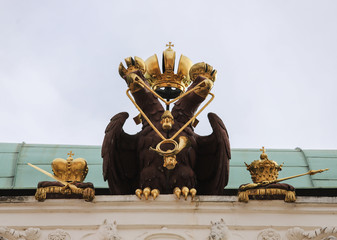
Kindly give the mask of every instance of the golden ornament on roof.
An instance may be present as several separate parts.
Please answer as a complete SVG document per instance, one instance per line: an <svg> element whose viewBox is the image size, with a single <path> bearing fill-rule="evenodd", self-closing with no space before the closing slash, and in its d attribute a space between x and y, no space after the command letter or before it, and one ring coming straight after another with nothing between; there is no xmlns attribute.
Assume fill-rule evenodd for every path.
<svg viewBox="0 0 337 240"><path fill-rule="evenodd" d="M66 154L70 156L67 159L57 158L52 161L52 169L55 176L59 179L63 181L72 182L83 182L88 172L88 168L86 160L82 158L77 158L75 159L71 156L75 155L70 151L70 153Z"/></svg>
<svg viewBox="0 0 337 240"><path fill-rule="evenodd" d="M296 201L295 188L290 185L285 183L281 184L279 182L298 177L306 175L312 175L323 172L329 169L311 170L306 173L304 173L293 176L278 179L278 172L282 170L283 164L279 165L274 160L269 160L264 148L263 146L261 150L260 160L256 160L249 164L245 163L248 171L250 172L253 183L244 184L239 187L238 196L238 200L241 202L247 202L251 199L265 200L282 199L286 202L292 202Z"/></svg>
<svg viewBox="0 0 337 240"><path fill-rule="evenodd" d="M148 80L152 87L155 92L158 88L167 87L176 88L184 92L186 87L190 84L189 71L193 64L191 60L187 57L183 55L181 55L179 60L177 73L174 73L175 61L175 51L171 47L171 42L170 42L167 49L163 52L162 63L162 73L159 66L158 58L156 54L150 57L145 61L146 67L146 71L145 76Z"/></svg>
<svg viewBox="0 0 337 240"><path fill-rule="evenodd" d="M67 155L70 155L66 160L61 158L57 158L53 160L51 165L54 175L32 164L28 163L28 165L32 167L57 181L58 182L45 181L39 182L37 190L35 194L35 198L39 201L43 201L47 198L82 198L86 201L92 201L95 197L95 192L94 187L92 183L85 183L83 182L88 172L88 168L86 160L82 158L73 159L74 152L73 154L71 150Z"/></svg>
<svg viewBox="0 0 337 240"><path fill-rule="evenodd" d="M174 73L176 52L170 47L175 46L170 42L165 46L169 47L163 52L162 61L162 71L160 68L158 58L156 54L155 54L150 57L144 62L141 58L137 57L133 58L129 57L125 59L128 68L126 69L121 62L119 69L119 73L123 78L128 75L132 72L139 70L142 72L153 90L159 92L160 92L161 88L169 88L176 89L176 93L174 97L178 97L181 92L185 92L186 88L191 82L189 74L190 69L193 64L191 60L187 57L181 54L178 65L178 69L176 73Z"/></svg>
<svg viewBox="0 0 337 240"><path fill-rule="evenodd" d="M260 156L260 160L256 160L254 161L250 164L245 163L246 166L248 171L250 172L252 180L255 183L260 183L266 181L272 181L277 179L278 177L278 172L282 170L282 168L283 164L279 165L275 161L271 160L269 160L264 147L261 147L263 148L259 150L263 152Z"/></svg>

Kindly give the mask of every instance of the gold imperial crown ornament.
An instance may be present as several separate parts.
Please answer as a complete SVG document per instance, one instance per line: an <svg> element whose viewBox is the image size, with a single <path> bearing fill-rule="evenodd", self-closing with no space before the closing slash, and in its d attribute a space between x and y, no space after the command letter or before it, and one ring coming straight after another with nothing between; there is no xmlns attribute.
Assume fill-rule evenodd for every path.
<svg viewBox="0 0 337 240"><path fill-rule="evenodd" d="M168 47L163 53L162 58L162 71L161 71L157 55L155 54L150 57L145 61L138 57L129 57L125 59L128 68L126 69L121 62L119 68L119 74L123 78L132 72L137 71L141 71L152 89L165 99L172 99L178 97L183 92L185 92L187 87L195 80L197 76L203 76L213 81L214 83L216 76L216 70L211 66L205 63L193 64L189 58L183 55L180 56L177 73L174 73L176 53L172 48L174 45L170 43L165 45ZM204 66L206 66L206 71L204 70Z"/></svg>
<svg viewBox="0 0 337 240"><path fill-rule="evenodd" d="M260 160L256 160L249 164L245 163L248 171L250 172L253 183L244 184L239 187L238 194L238 200L241 202L248 202L250 198L255 199L263 200L282 199L286 202L292 202L296 201L295 188L288 184L279 184L279 182L298 177L306 175L312 175L323 172L329 169L311 170L306 173L304 173L293 176L278 179L278 174L282 169L283 164L279 165L273 160L269 160L264 148L263 146L261 150Z"/></svg>
<svg viewBox="0 0 337 240"><path fill-rule="evenodd" d="M67 155L69 155L68 159L57 158L53 160L51 165L54 175L32 164L28 163L28 165L32 167L57 181L58 182L50 181L43 181L38 183L38 187L36 192L35 197L38 201L43 201L47 198L82 198L86 201L92 201L95 196L95 192L94 187L92 183L87 183L83 182L88 172L88 168L86 160L82 158L73 159L74 152L73 154L71 150Z"/></svg>
<svg viewBox="0 0 337 240"><path fill-rule="evenodd" d="M171 45L171 41L167 46L168 48L163 52L162 63L162 73L161 73L157 56L156 54L150 57L145 61L146 67L145 77L146 77L151 86L155 92L159 88L165 87L169 87L178 89L184 93L186 87L190 84L191 81L189 75L189 70L193 64L191 60L187 57L183 55L180 56L177 73L174 73L175 59L175 51L171 48L175 45Z"/></svg>
<svg viewBox="0 0 337 240"><path fill-rule="evenodd" d="M246 166L248 171L250 172L252 181L255 183L260 183L266 181L273 181L277 179L278 177L278 172L282 170L282 168L283 164L279 165L275 161L271 160L269 160L264 147L261 149L262 153L260 156L260 160L256 160L254 161L250 164L245 163Z"/></svg>
<svg viewBox="0 0 337 240"><path fill-rule="evenodd" d="M82 158L77 158L75 159L74 160L72 156L74 155L71 151L66 155L70 155L69 156L66 160L61 158L57 158L52 161L52 169L55 176L59 179L63 181L70 182L83 182L88 172L88 168L86 160Z"/></svg>

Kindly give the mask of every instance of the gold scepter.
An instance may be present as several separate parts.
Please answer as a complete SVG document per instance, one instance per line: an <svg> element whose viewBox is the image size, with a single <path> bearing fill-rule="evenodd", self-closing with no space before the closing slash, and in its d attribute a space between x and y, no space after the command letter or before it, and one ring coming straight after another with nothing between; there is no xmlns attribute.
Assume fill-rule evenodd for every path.
<svg viewBox="0 0 337 240"><path fill-rule="evenodd" d="M264 186L270 184L279 182L294 178L300 177L306 175L314 175L318 173L321 173L330 169L328 168L325 169L313 170L308 171L308 172L296 175L283 178L277 179L270 181L265 181L258 183L252 183L244 185L240 187L240 190L244 190L254 188L260 186Z"/></svg>
<svg viewBox="0 0 337 240"><path fill-rule="evenodd" d="M26 163L30 166L41 172L46 175L61 183L65 186L67 187L68 185L71 190L75 190L78 189L74 184L61 180L55 176L48 172L30 163Z"/></svg>

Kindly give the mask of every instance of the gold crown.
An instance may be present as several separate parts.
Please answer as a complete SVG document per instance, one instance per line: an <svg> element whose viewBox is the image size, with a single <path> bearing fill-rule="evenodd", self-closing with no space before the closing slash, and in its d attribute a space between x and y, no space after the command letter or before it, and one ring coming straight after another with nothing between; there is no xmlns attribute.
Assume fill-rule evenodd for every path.
<svg viewBox="0 0 337 240"><path fill-rule="evenodd" d="M246 166L248 171L250 172L252 180L255 183L260 183L264 181L269 181L276 180L278 177L278 172L282 170L282 168L283 164L279 165L275 161L271 160L269 160L264 148L265 147L262 147L261 151L263 151L261 155L260 156L260 160L256 160L254 161L250 164L245 163Z"/></svg>
<svg viewBox="0 0 337 240"><path fill-rule="evenodd" d="M52 161L52 169L55 176L61 180L71 182L75 181L79 182L83 182L88 172L88 169L86 160L82 158L73 159L72 156L74 155L71 151L66 155L70 155L69 156L66 160L61 158L57 158Z"/></svg>
<svg viewBox="0 0 337 240"><path fill-rule="evenodd" d="M184 92L186 87L191 83L189 75L189 71L192 65L192 61L184 55L181 55L178 66L177 74L174 73L175 59L175 51L171 47L175 46L170 44L171 42L165 46L169 47L163 52L162 65L162 73L161 73L157 56L156 54L150 57L145 61L146 69L145 76L153 89L154 90L164 87L169 87L178 89Z"/></svg>

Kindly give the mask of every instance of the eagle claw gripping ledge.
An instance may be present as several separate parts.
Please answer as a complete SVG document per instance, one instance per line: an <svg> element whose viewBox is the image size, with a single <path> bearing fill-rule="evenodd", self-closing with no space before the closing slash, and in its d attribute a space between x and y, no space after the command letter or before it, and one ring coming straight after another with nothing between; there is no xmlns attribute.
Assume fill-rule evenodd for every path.
<svg viewBox="0 0 337 240"><path fill-rule="evenodd" d="M119 74L126 82L128 86L126 93L131 102L135 105L140 114L134 119L137 124L142 123L142 130L134 135L126 134L122 128L129 115L125 112L116 114L111 120L105 131L105 136L102 147L103 169L104 180L108 180L110 192L114 194L131 194L135 193L138 198L155 199L161 194L174 194L178 199L182 195L186 201L189 195L193 199L197 194L206 194L221 195L228 181L230 152L228 133L222 120L215 113L209 113L208 117L214 132L208 136L201 136L193 132L198 121L197 117L215 97L211 92L217 73L211 66L203 62L193 65L190 59L181 54L177 72L174 71L175 61L175 52L172 48L173 46L170 42L163 54L163 63L161 72L156 54L150 57L145 61L138 57L129 57L125 59L127 68L121 63L119 67ZM199 107L209 94L211 98L198 110Z"/></svg>

